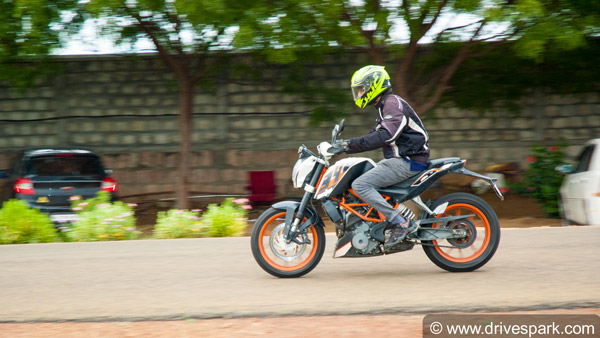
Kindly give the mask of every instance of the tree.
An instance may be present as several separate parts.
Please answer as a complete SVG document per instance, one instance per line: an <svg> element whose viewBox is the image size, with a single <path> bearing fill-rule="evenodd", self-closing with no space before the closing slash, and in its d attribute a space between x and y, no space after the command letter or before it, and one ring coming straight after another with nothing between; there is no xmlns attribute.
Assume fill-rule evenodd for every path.
<svg viewBox="0 0 600 338"><path fill-rule="evenodd" d="M491 112L501 104L503 109L496 112L502 116L507 112L517 116L521 111L521 98L531 95L569 95L586 94L600 92L600 68L596 66L600 60L600 39L589 38L585 40L586 47L566 51L556 47L548 48L537 59L522 58L515 55L516 48L510 44L487 53L485 58L475 58L466 60L463 66L457 71L452 80L452 86L442 100L444 102L451 102L453 106L482 113Z"/></svg>
<svg viewBox="0 0 600 338"><path fill-rule="evenodd" d="M204 0L200 1L186 0L163 1L159 0L91 0L85 8L96 18L102 18L105 24L103 28L118 36L117 43L134 43L142 39L149 39L154 45L160 57L177 78L178 90L179 127L181 139L179 150L178 168L179 172L176 191L177 207L181 209L189 209L188 197L189 193L188 180L190 175L191 139L192 120L194 105L193 101L195 88L199 81L210 78L222 56L231 49L229 45L237 26L245 20L245 12L251 7L249 2L236 0Z"/></svg>
<svg viewBox="0 0 600 338"><path fill-rule="evenodd" d="M294 60L297 51L308 48L321 51L339 47L367 53L373 64L388 64L395 92L403 97L421 114L425 114L437 105L451 87L451 80L466 60L484 57L487 53L510 42L521 56L539 60L548 45L554 42L567 50L585 45L585 36L598 35L598 3L591 0L580 1L572 0L380 0L351 1L347 0L279 0L266 2L261 11L257 11L255 24L242 27L236 39L239 46L253 46L267 51L267 56L271 61L289 62ZM450 19L454 16L460 16L463 22L453 24Z"/></svg>
<svg viewBox="0 0 600 338"><path fill-rule="evenodd" d="M52 67L49 67L44 56L48 55L52 50L60 45L60 31L69 23L76 24L75 19L61 16L64 10L75 8L77 0L13 0L0 2L0 80L14 84L21 87L31 86L38 76L46 74L52 71Z"/></svg>

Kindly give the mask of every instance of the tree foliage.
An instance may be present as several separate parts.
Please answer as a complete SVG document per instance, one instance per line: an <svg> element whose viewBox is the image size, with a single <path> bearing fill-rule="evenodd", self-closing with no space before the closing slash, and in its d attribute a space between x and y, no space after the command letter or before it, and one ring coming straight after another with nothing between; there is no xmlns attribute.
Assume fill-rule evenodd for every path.
<svg viewBox="0 0 600 338"><path fill-rule="evenodd" d="M165 64L177 76L179 103L179 126L181 138L179 153L177 192L177 208L186 210L189 205L187 198L189 190L191 147L191 128L192 124L194 91L199 82L219 75L219 63L227 51L231 50L230 42L237 26L246 20L246 9L251 6L251 1L227 0L174 0L170 1L150 0L90 0L85 10L100 21L106 33L115 36L117 42L133 44L142 39L147 39L152 42Z"/></svg>
<svg viewBox="0 0 600 338"><path fill-rule="evenodd" d="M299 51L309 48L319 54L327 53L337 46L369 54L371 63L388 65L395 91L406 99L421 113L425 113L437 105L451 88L451 80L467 60L481 58L508 42L518 56L541 62L547 48L568 50L585 46L585 37L599 35L598 2L569 0L374 0L355 1L343 0L277 0L267 1L255 13L256 20L250 25L242 26L236 38L236 45L262 49L269 61L290 62L297 59ZM461 23L454 23L449 20L461 14Z"/></svg>
<svg viewBox="0 0 600 338"><path fill-rule="evenodd" d="M77 24L74 17L67 17L63 15L63 11L76 8L77 0L10 0L8 1L0 1L0 80L21 86L31 86L38 76L52 73L53 68L48 65L43 57L47 55L55 48L60 46L60 34L67 24Z"/></svg>
<svg viewBox="0 0 600 338"><path fill-rule="evenodd" d="M211 68L214 57L218 51L230 50L230 38L236 25L244 20L244 1L219 0L213 1L202 1L180 0L171 1L143 0L130 1L124 0L90 0L86 7L87 13L91 14L94 18L101 19L98 23L106 33L115 37L117 43L124 44L131 44L144 39L151 41L169 68L175 72L180 77L186 77L192 81L196 81L203 77Z"/></svg>
<svg viewBox="0 0 600 338"><path fill-rule="evenodd" d="M519 99L535 92L547 95L573 95L600 92L600 68L596 66L600 60L600 39L586 39L584 42L587 47L564 51L559 48L548 48L540 56L541 61L517 57L514 46L507 45L487 53L485 58L475 58L466 61L463 67L457 71L451 82L451 86L442 101L450 103L460 108L474 110L483 113L492 110L500 105L511 114L516 114L520 113Z"/></svg>

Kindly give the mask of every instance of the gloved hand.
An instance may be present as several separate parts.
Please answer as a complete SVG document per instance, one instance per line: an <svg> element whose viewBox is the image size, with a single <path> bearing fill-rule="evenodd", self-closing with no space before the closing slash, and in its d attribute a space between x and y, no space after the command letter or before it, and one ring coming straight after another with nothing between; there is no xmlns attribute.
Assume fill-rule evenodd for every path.
<svg viewBox="0 0 600 338"><path fill-rule="evenodd" d="M348 150L348 148L349 142L346 140L337 140L332 146L332 148L328 151L331 153L335 154L339 154Z"/></svg>

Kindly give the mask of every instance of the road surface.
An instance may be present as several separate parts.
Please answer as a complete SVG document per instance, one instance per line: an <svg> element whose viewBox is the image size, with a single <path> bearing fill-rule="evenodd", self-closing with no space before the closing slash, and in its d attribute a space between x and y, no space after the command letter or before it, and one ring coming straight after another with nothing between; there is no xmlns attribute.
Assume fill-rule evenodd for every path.
<svg viewBox="0 0 600 338"><path fill-rule="evenodd" d="M166 319L339 314L424 313L443 311L501 311L561 308L600 307L600 226L583 227L503 229L500 246L493 259L481 269L470 273L449 273L432 264L419 247L407 252L375 258L332 259L335 236L328 235L326 252L319 266L306 276L296 279L279 279L267 274L253 261L248 237L87 243L64 243L0 246L0 322L51 321L161 320Z"/></svg>

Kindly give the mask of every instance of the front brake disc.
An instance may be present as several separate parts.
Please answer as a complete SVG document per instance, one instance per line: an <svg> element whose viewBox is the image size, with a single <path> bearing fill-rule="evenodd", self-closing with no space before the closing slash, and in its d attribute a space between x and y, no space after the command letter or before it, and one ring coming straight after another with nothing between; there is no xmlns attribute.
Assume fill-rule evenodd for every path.
<svg viewBox="0 0 600 338"><path fill-rule="evenodd" d="M286 243L284 232L285 224L283 223L273 229L269 238L269 242L272 252L280 259L288 261L292 261L296 259L302 255L306 249L306 244L299 244L293 241Z"/></svg>

